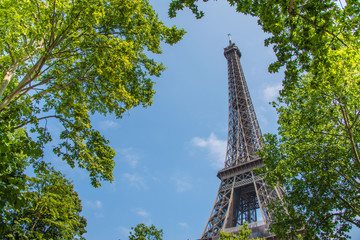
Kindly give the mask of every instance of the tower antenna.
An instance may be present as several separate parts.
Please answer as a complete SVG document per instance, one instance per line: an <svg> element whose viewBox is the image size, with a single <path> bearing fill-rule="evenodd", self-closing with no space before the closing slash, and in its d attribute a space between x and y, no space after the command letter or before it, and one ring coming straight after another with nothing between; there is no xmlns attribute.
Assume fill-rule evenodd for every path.
<svg viewBox="0 0 360 240"><path fill-rule="evenodd" d="M229 45L233 44L232 43L231 38L231 34L229 34L231 33L227 34L229 38Z"/></svg>

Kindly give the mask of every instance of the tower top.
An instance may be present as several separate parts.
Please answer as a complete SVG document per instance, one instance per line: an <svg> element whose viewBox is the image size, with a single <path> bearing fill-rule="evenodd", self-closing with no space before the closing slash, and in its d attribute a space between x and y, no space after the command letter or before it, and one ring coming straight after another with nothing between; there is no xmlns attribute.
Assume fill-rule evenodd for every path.
<svg viewBox="0 0 360 240"><path fill-rule="evenodd" d="M229 38L229 46L232 45L231 36L230 32L229 34L227 34Z"/></svg>
<svg viewBox="0 0 360 240"><path fill-rule="evenodd" d="M224 50L224 54L227 59L230 55L229 54L233 52L237 52L236 53L239 57L240 59L241 57L241 53L237 46L232 42L231 38L231 34L228 34L229 40L229 46L225 47Z"/></svg>
<svg viewBox="0 0 360 240"><path fill-rule="evenodd" d="M262 137L260 128L256 116L248 89L244 74L240 63L241 53L235 43L232 43L231 39L229 38L230 45L224 49L224 54L228 64L229 103L229 128L227 153L225 163L225 168L233 167L258 158L256 154L257 150L262 146L261 139Z"/></svg>

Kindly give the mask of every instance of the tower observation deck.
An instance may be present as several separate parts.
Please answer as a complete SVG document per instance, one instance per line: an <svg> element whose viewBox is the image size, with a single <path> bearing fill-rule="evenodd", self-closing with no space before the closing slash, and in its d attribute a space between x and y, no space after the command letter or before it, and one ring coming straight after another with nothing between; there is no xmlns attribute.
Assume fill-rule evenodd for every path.
<svg viewBox="0 0 360 240"><path fill-rule="evenodd" d="M281 197L282 192L280 188L271 188L264 180L263 176L258 175L254 172L254 168L259 168L263 167L263 160L255 154L262 146L262 136L261 132L250 96L244 74L240 63L241 53L237 46L229 39L229 45L224 50L224 55L227 60L228 74L229 112L227 148L224 168L218 172L217 176L221 181L215 202L201 239L215 240L219 238L220 231L231 232L238 232L239 226L247 222L252 231L251 237L264 237L271 238L271 234L267 231L271 218L271 214L267 211L267 206L270 202L275 201Z"/></svg>

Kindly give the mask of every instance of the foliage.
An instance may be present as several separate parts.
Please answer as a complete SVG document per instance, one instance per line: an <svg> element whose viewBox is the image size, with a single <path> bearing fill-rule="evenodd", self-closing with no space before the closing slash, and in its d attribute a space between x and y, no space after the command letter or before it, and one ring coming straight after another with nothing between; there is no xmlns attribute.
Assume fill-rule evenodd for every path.
<svg viewBox="0 0 360 240"><path fill-rule="evenodd" d="M1 70L0 101L0 116L1 132L9 134L26 125L30 126L29 131L37 134L38 141L33 140L33 144L41 151L45 143L53 140L45 125L46 119L56 118L64 128L58 137L63 141L54 148L54 152L72 167L76 165L89 171L93 186L100 186L99 180L112 180L113 158L115 153L108 145L108 141L91 126L90 114L98 113L102 114L113 113L119 118L127 110L140 105L145 107L150 105L154 93L153 84L149 76L159 76L164 66L147 57L145 52L161 53L160 43L164 41L169 44L173 44L180 40L185 31L163 26L147 0L117 0L113 1L77 0L19 1L1 0L0 23L0 66ZM42 154L31 153L27 156L34 161ZM3 149L5 153L11 149Z"/></svg>
<svg viewBox="0 0 360 240"><path fill-rule="evenodd" d="M158 77L165 68L163 64L155 61L149 56L162 53L161 43L174 44L180 40L184 34L184 30L165 26L159 19L147 0L9 0L0 0L0 177L0 199L1 227L8 223L12 231L29 231L34 236L48 238L32 231L39 230L39 234L43 234L44 227L53 233L66 227L51 225L55 215L60 214L57 218L78 218L66 215L65 206L57 212L49 206L57 207L56 203L41 197L41 190L55 195L51 189L39 187L40 182L61 188L54 179L59 178L64 185L65 196L73 201L72 211L80 211L80 202L76 203L77 197L67 181L56 172L51 170L44 171L52 160L43 161L45 148L52 148L55 155L65 161L73 168L77 166L85 169L89 172L91 183L94 187L100 186L100 180L112 181L115 151L109 146L109 142L91 124L91 116L96 113L102 115L113 114L120 119L127 110L137 106L147 107L151 104L154 93L152 77ZM68 232L62 237L70 238L71 232L80 235L82 226L68 225ZM41 215L35 227L30 227L28 220L37 214ZM61 127L52 132L48 125L48 121ZM33 170L39 171L34 179L26 177ZM8 220L11 212L16 213L16 221ZM42 214L41 209L49 209L49 216ZM55 145L48 144L55 139Z"/></svg>
<svg viewBox="0 0 360 240"><path fill-rule="evenodd" d="M360 144L359 121L360 110L359 105L359 66L360 2L355 0L341 1L330 0L320 1L298 0L228 0L229 4L236 7L236 11L258 17L258 22L264 32L270 33L270 37L265 40L265 45L273 47L278 60L269 66L269 72L277 72L281 67L285 67L285 77L278 101L274 104L279 115L279 136L269 135L265 136L265 146L261 152L267 172L266 180L273 185L282 184L286 192L282 206L272 205L274 221L270 229L280 237L287 238L288 233L295 237L296 231L305 228L305 239L311 239L318 236L324 239L345 239L352 226L360 227L359 221L360 211L359 172L360 168L359 151ZM198 9L197 3L209 0L172 0L168 15L175 17L176 11L188 6L200 19L205 14Z"/></svg>
<svg viewBox="0 0 360 240"><path fill-rule="evenodd" d="M227 233L222 231L220 232L220 236L219 240L248 240L251 234L251 230L248 227L248 225L245 221L244 225L240 226L239 225L239 230L238 234ZM255 238L258 240L265 240L265 238Z"/></svg>
<svg viewBox="0 0 360 240"><path fill-rule="evenodd" d="M158 231L154 225L152 225L149 227L142 223L140 224L139 224L134 228L135 227L130 228L135 232L130 232L129 240L162 240L163 235L163 231L161 229L159 230Z"/></svg>
<svg viewBox="0 0 360 240"><path fill-rule="evenodd" d="M327 56L330 49L337 49L359 41L360 27L358 23L360 22L360 2L356 0L348 0L345 4L340 1L333 0L317 1L301 0L297 1L291 0L227 0L231 6L234 6L238 12L251 15L258 18L258 24L262 27L263 31L269 33L270 37L265 40L265 46L272 46L278 60L269 66L269 72L277 72L282 66L286 66L285 77L283 84L284 88L282 94L286 94L286 90L294 88L294 84L299 80L300 75L309 71L312 66L314 67L327 61ZM169 17L176 17L177 11L187 7L193 11L198 19L203 17L205 13L198 9L197 2L207 2L210 0L172 0L169 11Z"/></svg>
<svg viewBox="0 0 360 240"><path fill-rule="evenodd" d="M266 165L271 169L267 181L273 184L281 183L287 193L285 197L286 209L294 208L298 214L284 214L279 218L282 223L273 225L284 230L283 222L289 221L308 226L306 234L316 234L326 239L338 239L347 238L346 232L354 225L360 228L360 183L359 179L360 161L359 155L360 127L359 117L360 113L360 69L358 63L360 59L359 48L346 48L332 51L328 57L333 60L327 65L317 69L316 75L311 72L302 78L291 93L279 100L287 102L287 105L275 105L279 116L279 131L280 139L273 135L266 136L266 146L263 150L263 155Z"/></svg>
<svg viewBox="0 0 360 240"><path fill-rule="evenodd" d="M26 155L24 155L29 146L24 129L19 129L12 135L6 134L6 132L0 132L0 176L0 209L4 209L5 205L8 204L15 206L20 206L22 198L20 193L25 189L26 175L23 173L28 164L26 160ZM1 217L4 216L0 213Z"/></svg>
<svg viewBox="0 0 360 240"><path fill-rule="evenodd" d="M1 223L1 235L5 235L5 239L73 239L76 237L81 237L85 232L86 220L80 214L82 208L80 199L77 194L73 189L73 185L60 173L49 167L44 162L37 165L36 173L36 177L31 177L27 179L26 188L22 195L24 199L24 204L19 208L6 208L2 210L2 214L4 222Z"/></svg>

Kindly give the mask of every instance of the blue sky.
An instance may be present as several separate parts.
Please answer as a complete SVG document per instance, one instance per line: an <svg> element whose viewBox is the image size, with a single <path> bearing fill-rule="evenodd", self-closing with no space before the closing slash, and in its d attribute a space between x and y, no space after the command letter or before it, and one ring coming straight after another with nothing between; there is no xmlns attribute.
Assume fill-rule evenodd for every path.
<svg viewBox="0 0 360 240"><path fill-rule="evenodd" d="M86 238L90 240L107 239L114 240L127 238L130 228L139 223L152 224L164 230L164 239L171 240L197 239L201 236L213 205L220 181L216 176L217 171L223 167L226 147L228 114L227 68L223 50L228 44L227 34L231 32L232 38L242 53L241 62L262 132L276 132L276 113L268 103L275 99L280 88L283 74L269 74L266 67L276 59L271 48L265 48L263 42L266 36L256 22L255 18L236 13L234 8L229 7L226 1L212 1L200 7L205 11L205 17L199 21L187 10L180 12L176 19L168 19L167 12L170 0L150 0L163 23L185 28L187 34L181 42L173 46L163 46L164 54L153 57L167 65L167 70L156 80L156 92L153 105L146 109L142 108L133 109L124 115L123 119L117 119L112 116L102 117L96 116L93 123L110 141L112 146L117 152L116 158L115 180L112 184L104 182L102 187L97 189L92 187L87 173L79 169L70 169L67 165L58 163L58 169L63 171L72 179L82 201L84 215L88 222Z"/></svg>

